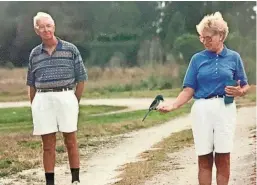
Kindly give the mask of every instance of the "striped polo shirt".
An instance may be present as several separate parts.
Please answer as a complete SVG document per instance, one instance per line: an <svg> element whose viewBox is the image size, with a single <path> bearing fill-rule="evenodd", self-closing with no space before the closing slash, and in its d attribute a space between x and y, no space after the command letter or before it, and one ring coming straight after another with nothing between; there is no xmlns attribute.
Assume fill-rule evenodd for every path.
<svg viewBox="0 0 257 185"><path fill-rule="evenodd" d="M58 38L58 43L54 52L50 56L46 51L43 44L38 45L31 51L29 59L27 78L27 85L32 86L38 89L49 89L61 87L69 87L73 88L78 82L87 80L88 78L87 72L85 67L81 56L79 51L75 45L66 41L65 41Z"/></svg>

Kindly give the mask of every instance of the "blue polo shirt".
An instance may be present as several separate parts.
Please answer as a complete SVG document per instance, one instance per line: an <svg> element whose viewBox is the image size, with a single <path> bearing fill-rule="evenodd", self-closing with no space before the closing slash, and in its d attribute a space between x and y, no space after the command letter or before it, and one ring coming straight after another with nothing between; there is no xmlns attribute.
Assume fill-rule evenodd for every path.
<svg viewBox="0 0 257 185"><path fill-rule="evenodd" d="M183 88L188 87L195 89L194 96L195 99L205 98L209 96L216 95L225 95L225 84L227 80L241 80L240 86L248 84L243 62L239 54L235 51L231 50L224 46L224 48L220 54L217 54L208 50L204 50L200 52L193 55L189 64L183 83Z"/></svg>
<svg viewBox="0 0 257 185"><path fill-rule="evenodd" d="M27 85L32 86L38 89L54 88L63 87L69 87L73 88L78 82L87 80L88 78L87 72L85 67L81 56L79 51L75 45L66 41L65 41L58 38L58 43L54 52L50 56L46 51L43 44L38 45L31 51L29 59L27 78Z"/></svg>

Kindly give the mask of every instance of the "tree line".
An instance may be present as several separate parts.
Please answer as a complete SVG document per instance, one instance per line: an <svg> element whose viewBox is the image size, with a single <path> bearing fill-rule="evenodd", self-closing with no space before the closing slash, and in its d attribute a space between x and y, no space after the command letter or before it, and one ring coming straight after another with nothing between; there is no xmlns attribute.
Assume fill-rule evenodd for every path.
<svg viewBox="0 0 257 185"><path fill-rule="evenodd" d="M27 65L29 54L32 48L40 43L40 39L34 34L32 17L39 11L43 11L52 15L56 23L56 35L63 39L76 44L88 66L127 66L125 67L146 65L163 64L173 62L183 65L188 63L191 55L203 48L198 39L198 35L195 27L205 15L220 11L228 23L230 32L226 44L231 48L239 52L249 66L256 64L256 13L254 9L256 2L232 1L223 2L219 1L214 2L210 1L189 2L157 2L151 1L145 2L141 1L117 2L113 1L107 2L95 2L91 1L83 2L60 1L54 2L21 2L17 1L7 2L0 2L0 22L1 26L0 35L0 65L21 67Z"/></svg>

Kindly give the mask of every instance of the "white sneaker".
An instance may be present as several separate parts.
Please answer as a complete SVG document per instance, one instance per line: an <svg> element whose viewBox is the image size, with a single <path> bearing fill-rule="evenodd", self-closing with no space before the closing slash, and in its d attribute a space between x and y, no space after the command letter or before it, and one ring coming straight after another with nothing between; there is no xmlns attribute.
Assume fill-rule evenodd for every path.
<svg viewBox="0 0 257 185"><path fill-rule="evenodd" d="M73 185L77 185L81 184L77 181L76 181L71 184Z"/></svg>

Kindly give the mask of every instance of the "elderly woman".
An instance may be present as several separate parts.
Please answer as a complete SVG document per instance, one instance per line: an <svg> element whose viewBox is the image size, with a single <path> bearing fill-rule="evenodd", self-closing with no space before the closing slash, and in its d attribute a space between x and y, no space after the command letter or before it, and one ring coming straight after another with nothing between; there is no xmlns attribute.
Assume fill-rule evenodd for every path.
<svg viewBox="0 0 257 185"><path fill-rule="evenodd" d="M205 16L196 27L200 36L200 40L206 49L193 55L189 65L184 79L182 91L173 103L165 102L157 108L160 112L166 113L177 109L189 101L193 97L195 101L191 109L191 114L193 123L192 128L196 152L198 156L198 166L199 168L198 177L200 185L211 185L212 179L212 170L214 161L217 169L216 179L218 185L227 185L229 181L230 171L230 153L233 147L233 142L236 120L236 106L234 101L228 104L224 101L225 96L236 97L245 95L249 88L246 75L241 57L237 52L227 48L224 43L229 31L227 24L223 19L221 13L217 12L213 14ZM232 85L226 86L227 82L235 79L237 85L233 86Z"/></svg>

